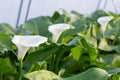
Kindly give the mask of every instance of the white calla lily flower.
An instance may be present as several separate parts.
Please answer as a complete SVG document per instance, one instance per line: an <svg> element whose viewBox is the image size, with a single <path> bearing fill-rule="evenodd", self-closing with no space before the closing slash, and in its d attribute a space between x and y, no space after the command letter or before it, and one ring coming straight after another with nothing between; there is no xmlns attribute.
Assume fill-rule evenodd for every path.
<svg viewBox="0 0 120 80"><path fill-rule="evenodd" d="M56 24L50 25L48 29L50 33L51 31L52 35L52 41L56 43L58 40L58 39L62 33L64 30L65 32L65 30L70 28L70 25L63 23L59 24Z"/></svg>
<svg viewBox="0 0 120 80"><path fill-rule="evenodd" d="M113 19L113 16L104 16L99 18L98 18L97 22L98 20L98 22L101 26L101 31L104 33L107 25L109 22L110 21Z"/></svg>
<svg viewBox="0 0 120 80"><path fill-rule="evenodd" d="M17 46L18 50L18 60L23 60L26 53L28 49L32 47L36 47L43 43L47 41L47 38L45 37L40 36L36 35L32 36L19 36L15 35L12 40L13 43Z"/></svg>

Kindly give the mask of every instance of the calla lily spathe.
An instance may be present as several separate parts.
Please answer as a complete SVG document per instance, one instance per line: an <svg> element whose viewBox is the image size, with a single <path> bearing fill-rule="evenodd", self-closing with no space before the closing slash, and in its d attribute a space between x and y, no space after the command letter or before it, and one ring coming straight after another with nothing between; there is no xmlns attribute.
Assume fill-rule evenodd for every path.
<svg viewBox="0 0 120 80"><path fill-rule="evenodd" d="M64 30L65 32L65 30L70 28L70 25L63 23L59 24L56 24L50 25L48 29L50 33L51 31L52 35L52 41L56 43L58 40L58 39L62 33Z"/></svg>
<svg viewBox="0 0 120 80"><path fill-rule="evenodd" d="M47 39L46 37L36 35L32 36L21 36L15 35L12 40L13 43L17 46L18 50L18 60L23 60L25 55L27 51L30 47L36 47L43 43L44 43L48 40Z"/></svg>
<svg viewBox="0 0 120 80"><path fill-rule="evenodd" d="M107 25L109 22L110 21L113 19L113 16L103 16L99 18L98 18L97 22L98 20L98 22L101 26L101 31L104 33Z"/></svg>

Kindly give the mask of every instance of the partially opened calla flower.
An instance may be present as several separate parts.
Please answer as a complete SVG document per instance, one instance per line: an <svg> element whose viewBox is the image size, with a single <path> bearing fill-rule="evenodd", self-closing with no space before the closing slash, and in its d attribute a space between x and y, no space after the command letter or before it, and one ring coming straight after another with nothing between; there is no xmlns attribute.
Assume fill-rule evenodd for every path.
<svg viewBox="0 0 120 80"><path fill-rule="evenodd" d="M98 18L97 22L98 20L98 22L101 26L101 30L104 34L107 24L109 23L109 21L113 19L113 16L104 16L99 18Z"/></svg>
<svg viewBox="0 0 120 80"><path fill-rule="evenodd" d="M15 35L12 40L13 43L17 46L18 50L18 60L23 60L25 55L27 51L30 47L36 47L43 43L47 41L47 38L46 37L38 36L39 35L31 36L19 36Z"/></svg>
<svg viewBox="0 0 120 80"><path fill-rule="evenodd" d="M67 29L71 28L70 27L68 24L62 23L64 24L60 23L62 24L56 24L50 25L48 29L50 33L51 31L52 35L52 38L53 36L52 41L56 43L58 39L64 30L65 31Z"/></svg>

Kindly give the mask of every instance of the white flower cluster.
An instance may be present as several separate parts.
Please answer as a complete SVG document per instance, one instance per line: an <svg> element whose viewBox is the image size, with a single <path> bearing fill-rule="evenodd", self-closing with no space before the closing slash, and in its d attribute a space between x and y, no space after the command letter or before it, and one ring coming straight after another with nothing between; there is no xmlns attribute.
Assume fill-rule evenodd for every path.
<svg viewBox="0 0 120 80"><path fill-rule="evenodd" d="M17 55L18 59L19 60L23 60L27 51L29 50L29 48L33 47L37 47L41 44L47 42L47 38L42 36L37 35L23 36L15 35L12 40L13 43L17 46L18 50L18 57ZM53 24L55 25L50 25L48 29L50 33L51 32L53 36L53 39L52 37L53 42L55 42L56 43L58 39L64 30L68 29L71 27L67 24Z"/></svg>

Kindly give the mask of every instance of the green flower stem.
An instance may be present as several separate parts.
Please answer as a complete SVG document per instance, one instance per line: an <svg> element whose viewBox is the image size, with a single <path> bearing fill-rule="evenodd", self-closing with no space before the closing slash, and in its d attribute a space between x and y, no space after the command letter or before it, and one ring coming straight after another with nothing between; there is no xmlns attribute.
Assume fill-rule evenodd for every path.
<svg viewBox="0 0 120 80"><path fill-rule="evenodd" d="M52 54L50 67L50 70L53 71L54 61L54 54Z"/></svg>
<svg viewBox="0 0 120 80"><path fill-rule="evenodd" d="M112 43L113 46L115 43L116 43L118 35L116 35ZM119 34L119 30L118 31L117 29L116 34Z"/></svg>
<svg viewBox="0 0 120 80"><path fill-rule="evenodd" d="M57 55L55 61L56 59L55 71L56 75L57 74L59 67L58 67L60 60L62 56L68 49L68 48L63 49L65 48L59 48L61 49L57 51L60 52L58 56ZM62 49L62 51L60 50Z"/></svg>
<svg viewBox="0 0 120 80"><path fill-rule="evenodd" d="M22 80L22 60L19 60L19 80Z"/></svg>
<svg viewBox="0 0 120 80"><path fill-rule="evenodd" d="M17 55L13 49L12 51L15 56L17 56Z"/></svg>
<svg viewBox="0 0 120 80"><path fill-rule="evenodd" d="M56 74L58 71L58 65L61 57L64 53L64 51L62 51L58 57L56 59L55 71Z"/></svg>
<svg viewBox="0 0 120 80"><path fill-rule="evenodd" d="M104 38L104 31L102 34L102 38Z"/></svg>

